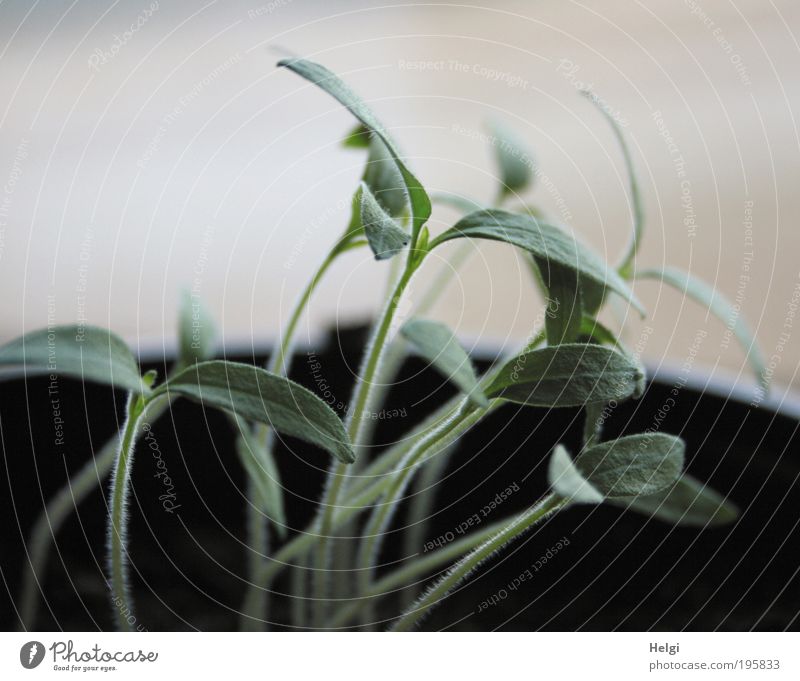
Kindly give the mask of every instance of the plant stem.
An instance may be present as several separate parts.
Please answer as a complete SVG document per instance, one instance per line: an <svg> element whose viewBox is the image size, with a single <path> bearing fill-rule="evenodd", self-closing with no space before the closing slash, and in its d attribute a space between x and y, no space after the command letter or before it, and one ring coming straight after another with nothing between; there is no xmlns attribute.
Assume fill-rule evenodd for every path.
<svg viewBox="0 0 800 681"><path fill-rule="evenodd" d="M127 540L127 500L130 474L133 458L135 442L135 435L140 420L144 414L147 403L142 395L130 394L127 406L127 416L115 466L110 504L111 510L108 534L110 549L110 564L112 599L118 629L122 631L132 631L131 618L135 624L134 610L129 591L129 585L126 540Z"/></svg>
<svg viewBox="0 0 800 681"><path fill-rule="evenodd" d="M550 494L532 508L516 517L512 522L460 560L421 597L391 628L395 631L408 631L434 606L462 581L468 577L482 562L533 526L566 504L566 500Z"/></svg>

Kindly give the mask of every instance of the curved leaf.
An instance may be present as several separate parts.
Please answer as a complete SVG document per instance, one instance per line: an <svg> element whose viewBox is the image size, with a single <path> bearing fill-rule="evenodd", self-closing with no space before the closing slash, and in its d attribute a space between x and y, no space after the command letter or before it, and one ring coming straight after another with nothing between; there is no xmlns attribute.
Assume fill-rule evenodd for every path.
<svg viewBox="0 0 800 681"><path fill-rule="evenodd" d="M688 296L706 308L727 326L733 321L731 330L746 354L748 361L759 380L761 387L766 391L769 383L764 362L754 336L742 316L723 295L701 280L684 271L677 268L666 268L662 270L651 269L639 272L635 275L637 279L654 279L664 282Z"/></svg>
<svg viewBox="0 0 800 681"><path fill-rule="evenodd" d="M541 282L548 298L545 319L545 327L548 345L555 345L576 341L580 333L583 314L583 305L579 274L576 269L565 267L553 261L534 257Z"/></svg>
<svg viewBox="0 0 800 681"><path fill-rule="evenodd" d="M91 326L67 325L38 330L15 339L0 348L0 367L20 366L28 373L61 375L105 384L137 393L147 394L150 389L143 383L136 360L123 340L108 330Z"/></svg>
<svg viewBox="0 0 800 681"><path fill-rule="evenodd" d="M421 355L464 392L479 407L488 407L488 400L481 390L470 359L447 326L438 322L421 319L412 319L405 323L401 329L401 334L417 348Z"/></svg>
<svg viewBox="0 0 800 681"><path fill-rule="evenodd" d="M400 253L409 245L409 235L398 226L391 216L386 213L376 200L366 183L362 182L360 189L360 218L368 243L374 254L376 260L388 259Z"/></svg>
<svg viewBox="0 0 800 681"><path fill-rule="evenodd" d="M370 139L368 156L362 180L368 186L382 208L392 217L400 217L406 213L408 201L403 179L391 155L383 142L376 135Z"/></svg>
<svg viewBox="0 0 800 681"><path fill-rule="evenodd" d="M501 186L500 191L500 199L524 191L531 183L533 176L534 161L533 156L526 148L525 144L519 137L514 130L501 121L491 118L486 124L492 138L492 146L500 173Z"/></svg>
<svg viewBox="0 0 800 681"><path fill-rule="evenodd" d="M485 239L508 243L527 251L542 261L552 262L577 271L581 279L586 279L601 287L607 287L629 301L642 313L643 308L623 279L588 248L559 228L536 219L530 215L523 215L495 209L476 211L466 216L432 242L431 248L453 239L462 238Z"/></svg>
<svg viewBox="0 0 800 681"><path fill-rule="evenodd" d="M554 493L575 503L598 504L604 500L603 494L584 478L575 466L566 449L560 443L555 449L548 463L548 481Z"/></svg>
<svg viewBox="0 0 800 681"><path fill-rule="evenodd" d="M431 213L431 205L429 197L421 184L405 165L386 130L363 100L354 92L337 76L325 67L309 60L298 58L289 58L278 62L278 67L285 67L318 86L342 104L373 134L380 138L396 164L402 176L411 206L412 218L412 233L414 240Z"/></svg>
<svg viewBox="0 0 800 681"><path fill-rule="evenodd" d="M485 392L489 398L498 397L521 404L545 407L563 407L580 406L593 402L621 401L630 397L639 397L643 391L644 373L640 365L628 356L608 347L591 344L564 344L528 351L508 361Z"/></svg>
<svg viewBox="0 0 800 681"><path fill-rule="evenodd" d="M194 365L177 374L155 391L154 395L165 393L176 393L204 404L226 410L248 420L265 423L277 431L297 438L320 447L346 463L353 463L355 456L342 422L327 404L307 389L289 380L252 365L215 360Z"/></svg>
<svg viewBox="0 0 800 681"><path fill-rule="evenodd" d="M652 495L616 499L612 503L628 510L632 510L668 523L690 526L719 526L733 522L738 517L738 508L721 495L688 474L684 474L671 486Z"/></svg>

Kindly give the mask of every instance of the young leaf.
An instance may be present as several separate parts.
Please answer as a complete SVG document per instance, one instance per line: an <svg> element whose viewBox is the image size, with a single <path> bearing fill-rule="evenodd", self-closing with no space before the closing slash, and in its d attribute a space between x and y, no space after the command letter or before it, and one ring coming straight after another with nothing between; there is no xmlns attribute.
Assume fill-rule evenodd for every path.
<svg viewBox="0 0 800 681"><path fill-rule="evenodd" d="M149 388L143 383L136 360L123 340L109 331L98 327L70 325L34 331L10 342L0 348L0 367L21 366L28 373L61 375L100 383L142 394L149 393Z"/></svg>
<svg viewBox="0 0 800 681"><path fill-rule="evenodd" d="M545 317L545 327L548 345L555 345L576 341L580 332L583 315L582 297L578 270L560 265L555 262L540 258L534 258L541 278L542 285L546 290L548 299Z"/></svg>
<svg viewBox="0 0 800 681"><path fill-rule="evenodd" d="M723 525L734 521L738 515L738 510L732 503L716 492L688 474L684 474L671 486L653 495L621 498L612 501L616 505L673 524L702 527Z"/></svg>
<svg viewBox="0 0 800 681"><path fill-rule="evenodd" d="M370 246L377 260L388 259L398 254L409 245L409 237L383 209L378 203L366 183L361 182L360 213L361 223Z"/></svg>
<svg viewBox="0 0 800 681"><path fill-rule="evenodd" d="M550 459L548 470L549 483L557 495L576 503L599 503L604 500L611 500L652 494L671 487L681 474L684 460L684 445L680 438L657 433L631 436L593 446L583 451L575 460L571 459L565 449L559 445Z"/></svg>
<svg viewBox="0 0 800 681"><path fill-rule="evenodd" d="M631 274L634 259L642 239L644 224L644 215L640 192L631 155L623 133L618 123L596 95L589 91L582 91L583 95L592 102L607 120L621 149L628 175L629 185L629 192L632 206L633 218L633 231L630 244L618 268L619 272L626 277Z"/></svg>
<svg viewBox="0 0 800 681"><path fill-rule="evenodd" d="M654 494L672 485L680 476L684 466L685 446L681 438L662 433L644 433L620 438L589 447L582 451L574 463L579 472L607 498L615 498Z"/></svg>
<svg viewBox="0 0 800 681"><path fill-rule="evenodd" d="M599 321L585 315L581 321L579 336L593 342L614 347L618 349L622 350L622 346L614 333Z"/></svg>
<svg viewBox="0 0 800 681"><path fill-rule="evenodd" d="M178 360L181 366L189 366L199 361L210 359L213 355L213 346L216 333L213 322L207 310L198 297L184 290L182 297L179 318L179 353Z"/></svg>
<svg viewBox="0 0 800 681"><path fill-rule="evenodd" d="M500 192L501 199L524 190L531 184L534 165L533 155L527 150L525 145L513 130L503 123L497 120L489 120L487 124L492 140L492 145L499 170L501 183Z"/></svg>
<svg viewBox="0 0 800 681"><path fill-rule="evenodd" d="M387 132L362 99L345 84L340 78L323 66L308 60L297 58L291 58L278 61L278 67L285 67L318 86L342 104L374 135L380 138L396 164L402 176L411 205L412 219L412 235L414 239L431 214L431 204L428 196L421 184L405 165Z"/></svg>
<svg viewBox="0 0 800 681"><path fill-rule="evenodd" d="M591 250L557 227L538 220L529 215L514 214L501 210L481 210L467 215L433 241L431 248L448 241L459 238L485 239L505 242L527 251L536 257L577 271L582 281L587 280L600 287L608 287L630 302L643 314L643 309L628 286L616 272L610 269Z"/></svg>
<svg viewBox="0 0 800 681"><path fill-rule="evenodd" d="M611 348L590 344L564 344L529 351L507 362L486 391L488 398L499 397L520 404L545 407L562 407L581 406L587 403L617 401L640 396L643 390L644 370L632 358Z"/></svg>
<svg viewBox="0 0 800 681"><path fill-rule="evenodd" d="M401 334L415 346L422 356L465 393L479 407L488 407L488 400L481 390L471 361L450 330L442 323L421 319L411 319L401 327Z"/></svg>
<svg viewBox="0 0 800 681"><path fill-rule="evenodd" d="M326 403L305 388L287 379L250 365L216 360L197 364L180 372L157 389L153 395L173 393L187 397L203 404L223 409L248 420L266 423L275 430L321 447L345 463L353 463L355 456L342 422Z"/></svg>
<svg viewBox="0 0 800 681"><path fill-rule="evenodd" d="M747 359L759 380L761 387L766 391L769 383L763 358L753 335L744 319L724 296L703 281L677 268L666 268L662 270L647 270L636 273L636 279L653 279L661 281L673 287L705 307L726 325L732 324L732 331L747 355Z"/></svg>
<svg viewBox="0 0 800 681"><path fill-rule="evenodd" d="M284 504L284 497L279 474L273 457L266 455L264 443L254 436L252 429L244 422L236 419L238 430L236 445L237 452L249 478L253 481L259 497L253 501L259 504L262 511L268 515L276 531L281 538L286 538L286 518Z"/></svg>
<svg viewBox="0 0 800 681"><path fill-rule="evenodd" d="M604 500L603 494L581 475L574 464L566 449L559 443L551 456L548 465L548 481L554 493L575 503L598 504Z"/></svg>
<svg viewBox="0 0 800 681"><path fill-rule="evenodd" d="M350 130L342 141L342 146L346 148L367 149L370 144L370 133L368 128L363 124L359 122Z"/></svg>
<svg viewBox="0 0 800 681"><path fill-rule="evenodd" d="M369 146L369 152L362 180L368 186L382 208L392 217L400 217L406 213L408 202L402 176L385 145L377 136L371 138Z"/></svg>

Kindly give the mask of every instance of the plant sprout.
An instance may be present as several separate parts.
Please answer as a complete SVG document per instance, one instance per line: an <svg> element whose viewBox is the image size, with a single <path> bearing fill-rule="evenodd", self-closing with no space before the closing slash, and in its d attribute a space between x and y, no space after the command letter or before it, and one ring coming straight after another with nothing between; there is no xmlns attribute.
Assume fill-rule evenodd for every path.
<svg viewBox="0 0 800 681"><path fill-rule="evenodd" d="M430 195L406 164L390 135L361 98L325 67L301 58L278 62L339 101L358 121L342 144L366 153L365 169L352 197L351 219L303 290L266 368L212 359L213 325L204 319L201 343L189 342L195 330L187 298L181 312L179 356L175 369L161 381L153 372L142 375L134 356L119 337L102 328L66 326L29 333L0 348L0 366L22 366L27 373L41 372L102 383L127 392L125 423L119 431L47 506L32 530L20 608L21 627L36 626L39 593L52 537L77 505L96 488L97 479L109 476L108 575L117 628L128 631L135 605L128 574L127 501L136 446L145 424L159 418L175 399L186 398L226 412L237 434L236 450L247 477L248 584L240 614L241 629L265 629L272 618L271 587L281 571L293 572L292 626L319 629L375 626L375 609L386 594L403 587L405 610L387 619L392 630L410 630L488 559L537 524L572 505L610 503L670 522L705 526L733 521L737 510L723 497L683 472L685 443L678 437L657 431L603 440L603 413L608 404L638 398L644 390L645 370L615 333L597 320L611 296L645 314L631 287L634 280L658 280L693 298L723 320L728 320L731 305L709 286L681 270L636 270L636 255L643 236L643 209L631 157L620 129L592 93L584 93L604 113L620 145L628 172L633 231L619 264L611 267L596 253L529 204L512 211L505 206L534 185L533 157L518 136L497 120L490 123L500 181L490 207L455 193ZM421 520L431 506L431 491L460 437L506 403L550 408L579 407L585 412L584 440L574 455L560 444L549 456L549 492L541 499L530 499L526 509L385 572L377 569L383 539L410 484L418 484L411 513ZM341 253L368 247L377 261L389 260L394 267L384 306L374 323L344 422L320 397L289 379L295 331L319 283ZM498 241L521 251L545 300L544 322L520 349L480 375L453 333L443 323L423 317L480 240ZM460 391L390 448L369 459L370 418L409 349L413 349ZM330 456L331 464L315 519L303 532L287 533L284 496L276 464L275 432L297 437ZM406 288L433 252L451 241L462 245L445 250L451 263L439 273L411 319L390 335ZM434 204L447 204L465 214L451 227L434 236L427 226ZM765 389L764 367L750 332L739 317L735 332ZM413 580L438 571L440 576L418 593ZM411 523L405 541L420 541L422 522ZM355 575L354 580L331 578L333 569Z"/></svg>

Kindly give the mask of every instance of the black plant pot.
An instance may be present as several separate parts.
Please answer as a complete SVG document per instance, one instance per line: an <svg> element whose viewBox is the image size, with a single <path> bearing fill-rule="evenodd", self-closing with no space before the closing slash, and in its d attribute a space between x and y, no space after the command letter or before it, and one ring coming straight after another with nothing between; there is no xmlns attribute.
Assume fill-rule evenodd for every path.
<svg viewBox="0 0 800 681"><path fill-rule="evenodd" d="M749 407L747 401L686 385L666 412L664 407L676 377L659 375L639 401L618 406L604 428L609 437L654 427L680 435L687 441L688 471L730 497L743 512L734 525L709 529L675 527L609 506L573 508L560 514L495 557L422 624L423 629L504 630L777 630L795 627L800 606L800 531L798 525L800 457L797 412ZM150 450L140 447L134 467L130 542L133 588L140 621L148 630L235 630L244 589L244 474L234 453L231 429L223 415L180 400L152 428L172 484L172 512L164 506L165 484ZM18 627L15 602L26 557L25 542L44 501L115 432L124 407L123 396L102 387L63 380L58 384L62 422L57 433L46 377L5 383L0 396L1 435L4 455L0 568L4 582L0 612L4 630ZM583 420L579 410L543 410L506 406L468 433L452 456L428 526L427 541L445 541L467 527L492 522L526 506L545 492L544 463L556 442L576 448ZM42 586L44 601L35 629L109 630L113 628L105 576L105 481L60 531ZM391 443L453 393L438 375L414 358L407 360L376 424L376 442ZM292 378L345 404L364 344L365 329L343 331L320 352L297 354ZM313 516L328 461L319 451L287 438L279 446L279 467L287 494L288 525L301 530ZM400 537L406 509L399 510L380 562L395 567L403 558ZM277 595L272 615L278 629L285 620L289 598ZM399 594L386 598L378 614L387 619L398 614ZM290 592L284 576L275 583L278 594ZM510 488L501 504L482 512ZM238 355L229 358L256 362L264 359ZM164 372L164 361L145 365Z"/></svg>

